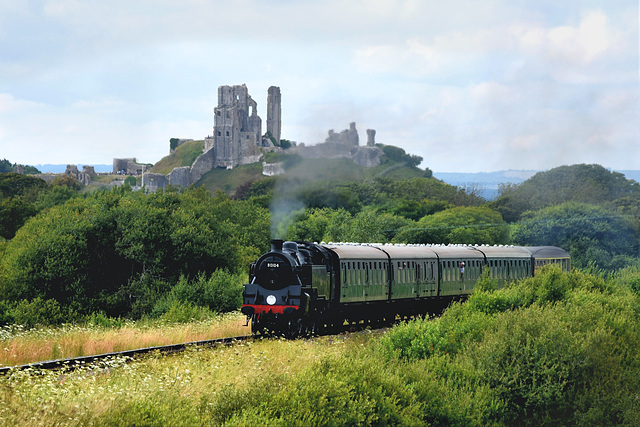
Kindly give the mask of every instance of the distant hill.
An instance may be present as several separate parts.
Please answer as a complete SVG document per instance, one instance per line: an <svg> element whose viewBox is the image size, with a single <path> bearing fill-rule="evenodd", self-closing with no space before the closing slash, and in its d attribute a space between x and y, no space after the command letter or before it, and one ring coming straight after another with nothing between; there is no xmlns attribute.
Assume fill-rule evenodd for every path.
<svg viewBox="0 0 640 427"><path fill-rule="evenodd" d="M446 183L463 188L474 186L481 188L480 195L488 200L492 200L498 197L498 189L501 184L511 183L514 184L520 184L537 173L537 171L527 170L503 170L505 171L470 173L462 173L434 172L434 177Z"/></svg>
<svg viewBox="0 0 640 427"><path fill-rule="evenodd" d="M34 166L43 173L64 173L68 164L39 164ZM113 164L87 164L87 166L94 166L95 171L98 173L109 173L113 171ZM77 165L79 170L82 170L83 164Z"/></svg>
<svg viewBox="0 0 640 427"><path fill-rule="evenodd" d="M498 189L501 184L520 184L537 174L540 171L526 170L505 170L501 171L472 173L440 172L434 172L434 177L446 183L460 187L478 186L483 190L479 194L487 200L495 200L498 196ZM615 171L623 174L628 179L640 182L640 170L620 170Z"/></svg>
<svg viewBox="0 0 640 427"><path fill-rule="evenodd" d="M492 202L493 208L499 211L507 221L514 222L520 219L522 214L527 211L536 211L546 207L568 202L586 203L598 205L609 204L614 206L620 204L628 204L630 200L640 200L640 186L637 181L630 179L624 174L609 170L597 164L578 164L569 166L562 166L536 174L518 186L507 190L498 198Z"/></svg>

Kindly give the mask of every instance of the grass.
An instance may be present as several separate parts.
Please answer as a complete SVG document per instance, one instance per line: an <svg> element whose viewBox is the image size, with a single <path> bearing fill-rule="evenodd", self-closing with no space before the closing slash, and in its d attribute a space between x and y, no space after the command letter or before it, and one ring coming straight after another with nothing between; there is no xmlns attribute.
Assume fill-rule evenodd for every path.
<svg viewBox="0 0 640 427"><path fill-rule="evenodd" d="M420 177L424 172L416 168L410 168L385 158L379 166L370 168L359 166L349 159L338 158L336 159L303 159L282 176L286 179L293 179L301 183L327 180L331 182L340 181L366 181L378 176L384 176L395 179L407 179ZM214 169L203 176L195 186L203 185L207 190L213 193L219 190L231 196L237 188L246 183L266 178L262 173L262 166L260 162L252 164L239 166L231 170L221 169Z"/></svg>
<svg viewBox="0 0 640 427"><path fill-rule="evenodd" d="M239 313L232 313L209 320L184 324L171 324L156 322L129 322L118 328L108 328L94 325L84 326L68 325L58 328L44 328L25 330L19 327L7 327L0 330L0 366L11 366L43 361L107 353L141 348L250 334L250 327L244 327L245 317Z"/></svg>
<svg viewBox="0 0 640 427"><path fill-rule="evenodd" d="M84 193L90 192L96 190L106 189L111 188L112 183L115 181L121 181L121 183L128 177L121 175L105 174L101 174L93 177L91 181L88 185L83 187L81 191Z"/></svg>
<svg viewBox="0 0 640 427"><path fill-rule="evenodd" d="M235 393L255 389L255 384L271 379L292 379L320 360L341 355L346 349L361 346L364 338L339 337L292 341L265 340L224 347L191 349L177 355L164 356L154 355L126 363L124 359L115 359L101 364L98 369L88 367L68 373L57 371L48 372L26 371L14 372L0 379L0 418L6 424L25 425L220 425L247 402L247 397L237 398Z"/></svg>
<svg viewBox="0 0 640 427"><path fill-rule="evenodd" d="M236 189L245 183L265 178L262 174L262 163L254 163L252 164L238 166L231 170L219 168L215 168L204 175L196 184L197 187L203 185L207 190L215 194L219 190L228 195L233 195Z"/></svg>
<svg viewBox="0 0 640 427"><path fill-rule="evenodd" d="M6 425L478 425L638 425L640 418L640 364L636 349L640 342L638 280L637 272L608 279L576 272L564 273L552 269L497 291L489 289L473 294L465 304L455 304L436 320L418 320L392 328L384 334L362 333L293 341L270 339L207 349L199 348L168 356L152 355L129 362L120 358L72 371L41 372L34 370L12 372L0 379L0 418Z"/></svg>
<svg viewBox="0 0 640 427"><path fill-rule="evenodd" d="M191 166L198 156L202 155L204 148L204 140L196 140L187 142L177 147L174 152L157 162L149 171L153 173L168 174L176 167Z"/></svg>

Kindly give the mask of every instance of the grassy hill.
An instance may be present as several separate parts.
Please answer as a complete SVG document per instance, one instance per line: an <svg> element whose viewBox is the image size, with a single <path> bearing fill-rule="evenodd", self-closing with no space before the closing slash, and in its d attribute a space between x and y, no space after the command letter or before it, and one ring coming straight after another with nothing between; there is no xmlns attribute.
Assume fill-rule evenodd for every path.
<svg viewBox="0 0 640 427"><path fill-rule="evenodd" d="M204 140L196 140L187 142L177 147L174 152L162 159L151 168L149 172L164 174L170 173L175 167L191 166L197 157L203 153L204 149Z"/></svg>
<svg viewBox="0 0 640 427"><path fill-rule="evenodd" d="M239 166L231 170L216 168L207 173L196 183L196 187L203 186L209 191L214 193L219 190L227 194L233 195L236 189L246 183L266 178L262 173L262 163L255 163L253 164Z"/></svg>
<svg viewBox="0 0 640 427"><path fill-rule="evenodd" d="M285 162L285 172L284 178L293 179L299 182L322 181L332 182L365 181L380 176L384 176L394 179L409 179L422 176L426 172L416 167L409 167L402 163L383 157L379 166L369 168L355 164L349 159L340 158L336 159L303 159L296 156L281 156L280 160ZM227 194L233 195L237 188L251 182L268 178L262 174L262 163L257 163L237 167L231 170L221 169L214 169L203 176L196 186L203 185L210 192L222 191Z"/></svg>

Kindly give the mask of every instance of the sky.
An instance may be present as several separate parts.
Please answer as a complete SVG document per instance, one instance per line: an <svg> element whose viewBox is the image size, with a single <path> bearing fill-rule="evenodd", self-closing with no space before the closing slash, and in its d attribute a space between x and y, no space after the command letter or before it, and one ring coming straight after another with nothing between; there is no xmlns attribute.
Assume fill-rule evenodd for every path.
<svg viewBox="0 0 640 427"><path fill-rule="evenodd" d="M376 142L400 147L424 159L420 166L436 172L474 172L506 170L546 170L562 165L596 163L614 170L640 170L640 121L639 12L637 0L397 0L190 0L30 1L0 0L0 157L19 164L111 164L113 158L135 157L139 161L153 164L168 154L170 137L200 139L212 134L218 86L246 84L266 128L267 87L280 86L282 98L282 137L309 145L324 141L330 128L338 132L355 122L363 145L366 141L366 129L376 129Z"/></svg>

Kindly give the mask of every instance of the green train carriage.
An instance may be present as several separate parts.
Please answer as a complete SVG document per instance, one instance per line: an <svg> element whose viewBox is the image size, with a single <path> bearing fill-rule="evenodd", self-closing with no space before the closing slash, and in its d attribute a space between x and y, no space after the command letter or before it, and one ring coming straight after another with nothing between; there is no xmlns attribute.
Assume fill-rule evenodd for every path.
<svg viewBox="0 0 640 427"><path fill-rule="evenodd" d="M568 271L571 265L569 254L560 248L547 246L534 247L471 245L400 245L291 242L274 241L272 251L262 256L252 267L249 284L245 285L242 310L258 329L276 331L293 327L298 331L351 322L392 320L399 316L405 317L439 311L453 301L464 299L472 292L477 281L485 270L502 286L506 283L537 274L544 265L555 263ZM295 277L281 286L273 281L273 277ZM293 275L278 273L282 268L290 271ZM273 259L281 259L279 263L268 262Z"/></svg>

